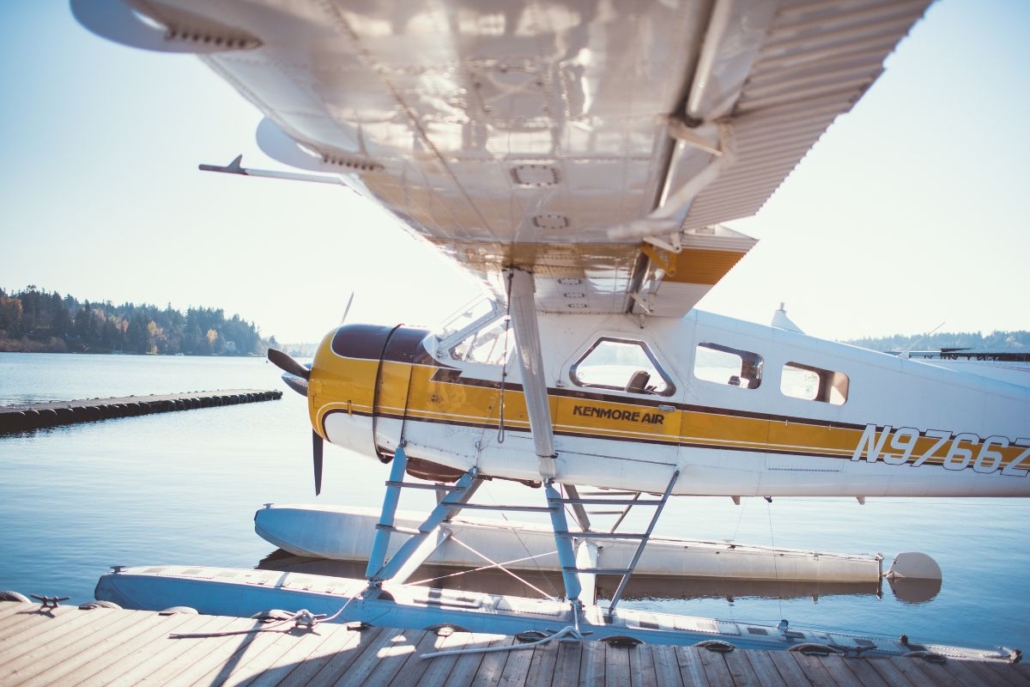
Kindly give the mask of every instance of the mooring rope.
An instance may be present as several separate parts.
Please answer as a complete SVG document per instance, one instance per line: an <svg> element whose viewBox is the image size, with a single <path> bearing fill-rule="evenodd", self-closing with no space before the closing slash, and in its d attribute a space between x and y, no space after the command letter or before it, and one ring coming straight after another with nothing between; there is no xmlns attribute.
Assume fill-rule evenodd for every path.
<svg viewBox="0 0 1030 687"><path fill-rule="evenodd" d="M494 568L498 569L537 592L545 598L552 600L555 598L513 572L504 567L506 563L500 563L496 562L452 535L451 539L456 543L465 548L474 554L482 558L492 565L482 568L482 570ZM531 560L535 556L529 556ZM552 554L557 552L555 550Z"/></svg>
<svg viewBox="0 0 1030 687"><path fill-rule="evenodd" d="M416 581L407 583L411 585L423 585L441 580L493 569L497 569L509 575L539 593L544 597L552 600L555 598L508 569L505 566L529 560L534 560L541 557L555 555L557 550L546 553L533 555L498 563L451 535L451 540L469 550L476 555L487 561L490 565L480 567Z"/></svg>
<svg viewBox="0 0 1030 687"><path fill-rule="evenodd" d="M338 618L357 596L352 596L336 613L330 616L323 614L313 614L306 609L302 609L281 620L257 627L241 630L204 633L173 633L168 636L172 639L199 638L208 638L230 636L277 630L281 626L288 623L294 623L293 628L304 627L312 629L319 624L330 622Z"/></svg>

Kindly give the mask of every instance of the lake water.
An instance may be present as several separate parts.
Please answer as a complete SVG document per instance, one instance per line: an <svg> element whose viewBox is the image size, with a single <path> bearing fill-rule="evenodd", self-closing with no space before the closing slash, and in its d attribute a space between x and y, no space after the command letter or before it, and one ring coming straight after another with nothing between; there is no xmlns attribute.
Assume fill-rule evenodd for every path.
<svg viewBox="0 0 1030 687"><path fill-rule="evenodd" d="M188 564L253 567L275 549L253 533L253 513L266 502L318 503L379 507L388 470L377 462L327 445L323 493L314 498L310 460L310 432L304 399L288 390L279 401L185 411L58 428L0 439L0 588L30 594L71 596L74 604L92 599L95 581L113 565ZM623 606L774 624L783 617L798 626L819 627L982 647L1007 646L1030 650L1030 540L1030 499L870 499L864 506L851 499L746 499L737 507L728 499L679 498L669 503L655 531L663 535L854 553L883 553L889 562L899 551L921 551L935 557L945 573L941 589L932 599L917 604L900 600L885 583L880 597L866 589L857 594L792 589L767 598L746 587L731 596L685 580L674 592L624 601ZM65 355L0 353L0 404L237 388L284 389L277 369L262 359ZM476 498L543 503L541 491L489 482ZM401 508L427 508L426 495L404 496Z"/></svg>

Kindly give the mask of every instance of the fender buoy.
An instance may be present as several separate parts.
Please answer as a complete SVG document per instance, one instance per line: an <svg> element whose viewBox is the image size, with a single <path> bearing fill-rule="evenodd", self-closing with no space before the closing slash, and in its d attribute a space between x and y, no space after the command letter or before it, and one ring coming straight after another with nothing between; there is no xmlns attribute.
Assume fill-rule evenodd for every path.
<svg viewBox="0 0 1030 687"><path fill-rule="evenodd" d="M729 653L735 650L736 647L730 643L718 640L705 640L694 645L695 647L704 648L710 651L718 653Z"/></svg>
<svg viewBox="0 0 1030 687"><path fill-rule="evenodd" d="M81 610L92 610L98 608L121 609L122 607L116 603L104 600L93 600L95 601L86 602L77 607Z"/></svg>

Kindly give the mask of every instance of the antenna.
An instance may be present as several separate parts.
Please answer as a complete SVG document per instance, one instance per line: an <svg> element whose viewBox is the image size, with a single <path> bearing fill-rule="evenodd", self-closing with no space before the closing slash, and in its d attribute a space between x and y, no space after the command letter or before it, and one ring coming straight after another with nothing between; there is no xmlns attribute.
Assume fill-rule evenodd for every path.
<svg viewBox="0 0 1030 687"><path fill-rule="evenodd" d="M911 352L918 345L931 336L942 327L943 327L946 321L942 321L939 325L929 332L925 334L919 339L905 347L900 353L899 355L907 358Z"/></svg>

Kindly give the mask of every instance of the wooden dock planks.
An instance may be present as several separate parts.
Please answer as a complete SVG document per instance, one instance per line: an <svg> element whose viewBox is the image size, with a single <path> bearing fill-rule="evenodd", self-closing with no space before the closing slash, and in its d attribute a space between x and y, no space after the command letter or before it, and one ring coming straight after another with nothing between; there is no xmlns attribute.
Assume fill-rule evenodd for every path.
<svg viewBox="0 0 1030 687"><path fill-rule="evenodd" d="M251 630L263 625L250 619L107 609L81 610L72 606L43 611L37 604L0 602L0 686L11 687L53 685L91 687L99 685L226 685L256 687L320 686L389 687L451 685L455 687L542 686L740 687L818 686L835 687L910 687L937 686L1030 687L1030 666L951 661L936 665L920 659L817 657L785 652L735 651L721 654L701 648L646 645L619 647L593 642L558 641L530 648L423 659L422 654L453 649L522 647L511 637L457 632L444 637L428 631L322 625L312 629L283 626L274 631L206 637L171 638L170 634L223 633Z"/></svg>

